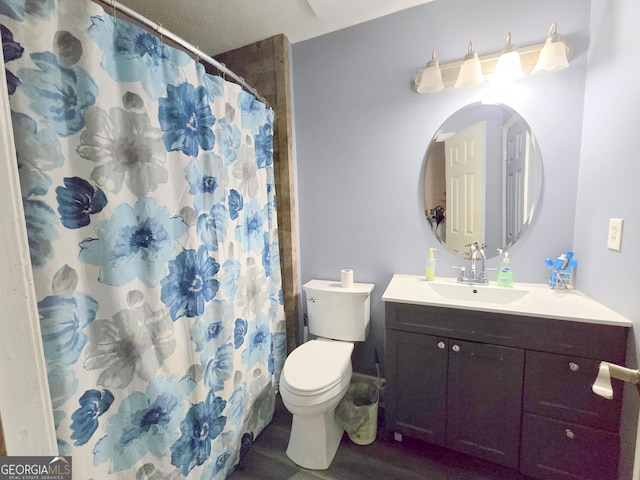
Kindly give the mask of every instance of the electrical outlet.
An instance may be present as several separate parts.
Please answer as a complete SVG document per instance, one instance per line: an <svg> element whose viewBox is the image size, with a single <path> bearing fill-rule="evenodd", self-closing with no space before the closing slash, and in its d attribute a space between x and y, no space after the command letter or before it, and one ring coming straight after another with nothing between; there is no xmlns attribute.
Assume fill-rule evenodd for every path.
<svg viewBox="0 0 640 480"><path fill-rule="evenodd" d="M620 252L621 250L622 235L623 225L623 219L618 219L612 218L609 220L608 241L607 245L610 250L612 250Z"/></svg>

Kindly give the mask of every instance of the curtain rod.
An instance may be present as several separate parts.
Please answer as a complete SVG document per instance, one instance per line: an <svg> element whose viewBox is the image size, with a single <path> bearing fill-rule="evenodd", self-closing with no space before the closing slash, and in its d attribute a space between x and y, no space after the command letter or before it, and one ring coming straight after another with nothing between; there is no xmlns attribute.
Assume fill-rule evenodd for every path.
<svg viewBox="0 0 640 480"><path fill-rule="evenodd" d="M142 24L155 32L162 38L167 38L194 54L197 58L205 61L213 66L222 73L228 75L241 85L241 87L247 90L259 100L268 106L267 102L255 89L245 82L244 78L231 71L226 65L216 60L203 52L198 48L175 34L163 28L161 24L156 23L115 0L92 0L95 2L107 5L115 10L119 11L130 18Z"/></svg>

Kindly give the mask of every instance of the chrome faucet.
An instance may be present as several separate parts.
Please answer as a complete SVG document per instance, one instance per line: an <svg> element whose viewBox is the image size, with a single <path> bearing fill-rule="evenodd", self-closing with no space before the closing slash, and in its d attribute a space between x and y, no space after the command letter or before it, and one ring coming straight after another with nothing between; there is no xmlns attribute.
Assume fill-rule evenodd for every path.
<svg viewBox="0 0 640 480"><path fill-rule="evenodd" d="M467 245L469 247L471 260L471 268L470 277L475 278L476 276L476 254L478 250L478 246L477 242Z"/></svg>
<svg viewBox="0 0 640 480"><path fill-rule="evenodd" d="M485 246L486 245L475 242L468 245L470 252L471 266L468 276L465 267L453 267L460 269L461 273L457 279L457 283L474 284L488 284L489 282L486 275L486 258L484 250ZM480 255L480 269L477 268L477 256Z"/></svg>

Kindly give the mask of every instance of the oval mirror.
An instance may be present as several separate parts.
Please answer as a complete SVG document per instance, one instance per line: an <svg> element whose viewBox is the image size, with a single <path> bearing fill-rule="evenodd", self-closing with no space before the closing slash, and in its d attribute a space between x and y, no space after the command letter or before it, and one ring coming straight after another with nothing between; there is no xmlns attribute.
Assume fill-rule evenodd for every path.
<svg viewBox="0 0 640 480"><path fill-rule="evenodd" d="M469 245L476 242L484 245L487 259L498 255L498 249L507 250L523 235L533 218L542 191L542 161L538 145L529 125L515 110L503 104L474 103L457 111L444 122L435 134L428 148L423 169L423 194L425 215L436 237L447 250L463 258L469 258Z"/></svg>

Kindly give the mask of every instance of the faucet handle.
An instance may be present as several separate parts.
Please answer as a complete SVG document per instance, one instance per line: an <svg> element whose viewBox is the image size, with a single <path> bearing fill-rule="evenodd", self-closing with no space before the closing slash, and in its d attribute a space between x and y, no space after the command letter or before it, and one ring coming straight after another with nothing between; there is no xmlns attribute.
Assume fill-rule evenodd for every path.
<svg viewBox="0 0 640 480"><path fill-rule="evenodd" d="M460 270L460 274L457 278L457 282L460 283L465 283L468 281L469 277L467 277L466 272L466 268L463 266L452 266L452 268ZM640 392L640 388L639 386L639 390Z"/></svg>
<svg viewBox="0 0 640 480"><path fill-rule="evenodd" d="M465 278L466 268L463 266L452 266L452 268L460 270L460 278Z"/></svg>

